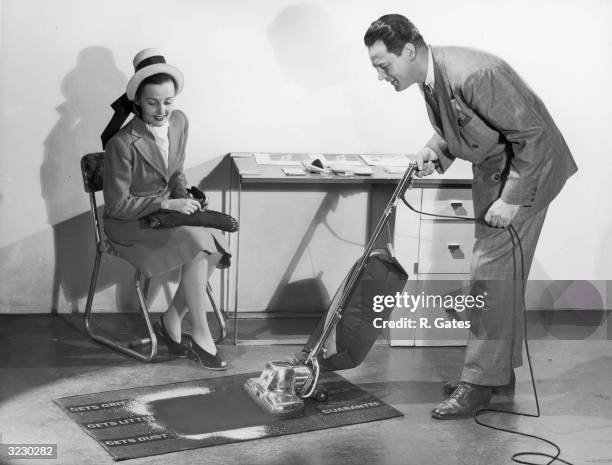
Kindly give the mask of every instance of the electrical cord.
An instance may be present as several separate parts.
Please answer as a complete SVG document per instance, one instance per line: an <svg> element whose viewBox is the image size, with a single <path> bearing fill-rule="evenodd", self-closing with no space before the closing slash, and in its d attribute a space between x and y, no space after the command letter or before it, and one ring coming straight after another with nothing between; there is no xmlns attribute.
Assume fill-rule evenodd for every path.
<svg viewBox="0 0 612 465"><path fill-rule="evenodd" d="M496 426L484 422L480 417L488 413L497 413L536 418L540 417L541 413L530 354L527 335L524 268L524 257L522 245L518 234L512 225L509 225L507 229L512 242L513 260L514 294L516 296L517 267L515 250L517 245L520 253L520 271L523 311L523 323L524 339L527 358L536 405L536 414L510 411L498 409L488 408L477 411L473 417L476 424L495 430L531 438L542 441L550 445L556 450L556 454L552 455L541 452L533 452L529 451L516 453L511 456L513 462L525 465L540 465L531 461L527 461L527 457L537 457L551 459L546 465L551 465L556 462L562 463L568 465L573 465L573 464L560 458L561 452L561 448L551 441L539 436ZM459 219L470 221L477 223L483 223L483 219L472 217L456 216L437 214L420 211L415 208L405 199L405 191L400 198L406 206L415 213L438 218ZM516 299L514 299L514 305L516 305Z"/></svg>

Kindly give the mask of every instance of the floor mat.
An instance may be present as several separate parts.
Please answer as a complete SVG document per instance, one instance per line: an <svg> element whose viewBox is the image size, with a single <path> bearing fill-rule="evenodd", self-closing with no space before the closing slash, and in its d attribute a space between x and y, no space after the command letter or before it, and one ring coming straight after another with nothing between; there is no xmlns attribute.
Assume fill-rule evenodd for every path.
<svg viewBox="0 0 612 465"><path fill-rule="evenodd" d="M247 378L257 377L260 373L249 373L232 376L66 397L54 401L88 434L101 444L116 461L177 451L324 429L397 417L404 414L351 383L336 373L323 373L319 382L329 390L329 399L323 402L307 399L304 412L301 416L290 419L279 419L261 410L248 396L242 387Z"/></svg>

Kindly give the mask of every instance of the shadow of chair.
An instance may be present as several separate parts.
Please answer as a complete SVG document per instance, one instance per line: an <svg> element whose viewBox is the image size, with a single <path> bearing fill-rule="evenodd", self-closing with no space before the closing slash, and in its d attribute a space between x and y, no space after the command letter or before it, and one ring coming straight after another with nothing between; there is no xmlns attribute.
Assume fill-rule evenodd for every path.
<svg viewBox="0 0 612 465"><path fill-rule="evenodd" d="M144 319L148 333L146 337L136 339L127 343L122 343L94 330L92 322L92 307L102 256L106 254L122 258L113 248L111 243L104 238L97 208L96 193L103 189L104 155L103 151L84 155L81 159L81 171L83 178L85 192L89 195L90 207L96 246L96 254L91 277L85 310L85 328L91 338L114 349L145 362L151 362L157 353L157 339L150 318L146 300L149 288L150 280L142 271L136 269L134 283L140 310ZM217 304L210 284L206 282L206 291L220 328L220 333L214 343L220 343L226 336L226 325L222 314ZM145 352L137 350L137 348L149 345L149 350Z"/></svg>

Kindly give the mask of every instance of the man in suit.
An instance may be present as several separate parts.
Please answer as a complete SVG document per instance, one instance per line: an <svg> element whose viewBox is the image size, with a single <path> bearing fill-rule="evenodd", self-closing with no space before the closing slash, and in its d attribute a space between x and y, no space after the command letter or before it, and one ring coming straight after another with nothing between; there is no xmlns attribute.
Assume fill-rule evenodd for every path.
<svg viewBox="0 0 612 465"><path fill-rule="evenodd" d="M456 157L473 162L473 198L476 221L474 250L471 267L472 293L485 295L485 309L472 311L470 333L460 382L445 401L431 411L435 419L467 418L489 403L493 389L514 384L514 368L522 366L523 303L524 283L528 275L535 249L548 206L577 168L563 137L541 100L507 63L494 55L469 48L428 46L416 27L404 15L384 15L371 24L363 38L379 80L390 82L398 93L417 83L423 93L430 120L435 130L434 135L417 154L418 176L428 176L435 170L443 174Z"/></svg>

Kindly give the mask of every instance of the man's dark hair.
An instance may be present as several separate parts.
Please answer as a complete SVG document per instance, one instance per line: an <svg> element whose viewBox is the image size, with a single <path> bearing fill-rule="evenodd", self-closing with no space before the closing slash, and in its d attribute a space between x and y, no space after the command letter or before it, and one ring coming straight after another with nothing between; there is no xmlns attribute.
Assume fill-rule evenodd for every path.
<svg viewBox="0 0 612 465"><path fill-rule="evenodd" d="M425 46L425 41L416 27L404 16L397 14L391 14L382 16L371 24L364 36L364 42L367 47L370 47L379 40L383 42L389 52L399 56L402 54L403 47L408 43L412 43L418 48Z"/></svg>

